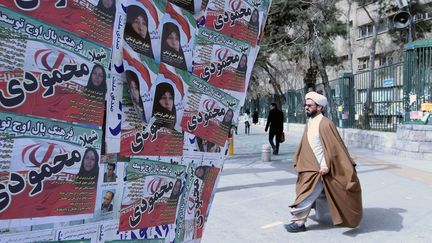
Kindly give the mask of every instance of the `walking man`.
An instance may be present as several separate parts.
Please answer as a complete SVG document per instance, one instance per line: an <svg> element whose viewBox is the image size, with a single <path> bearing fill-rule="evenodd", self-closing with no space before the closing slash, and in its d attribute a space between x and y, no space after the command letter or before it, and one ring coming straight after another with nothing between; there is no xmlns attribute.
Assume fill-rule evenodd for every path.
<svg viewBox="0 0 432 243"><path fill-rule="evenodd" d="M279 151L279 145L280 141L283 131L284 115L282 111L278 110L277 105L273 102L270 106L270 111L267 120L265 130L265 132L267 132L269 127L270 127L269 136L269 142L272 147L273 151L273 154L277 155ZM274 137L276 141L276 145L273 141Z"/></svg>
<svg viewBox="0 0 432 243"><path fill-rule="evenodd" d="M249 135L250 133L250 113L249 109L247 109L244 115L245 132L245 134Z"/></svg>
<svg viewBox="0 0 432 243"><path fill-rule="evenodd" d="M253 121L252 119L252 121L255 126L258 122L259 114L258 116L258 112L256 109L252 116Z"/></svg>
<svg viewBox="0 0 432 243"><path fill-rule="evenodd" d="M313 206L317 217L318 218L322 217L324 209L329 211L334 225L349 227L354 228L360 223L362 216L361 188L355 169L356 164L350 156L334 124L327 118L321 114L327 103L326 97L315 92L309 92L305 98L306 102L305 107L306 114L309 118L301 141L297 149L294 166L298 174L296 185L296 197L295 202L291 205L292 223L285 225L286 230L292 233L306 231L305 222Z"/></svg>

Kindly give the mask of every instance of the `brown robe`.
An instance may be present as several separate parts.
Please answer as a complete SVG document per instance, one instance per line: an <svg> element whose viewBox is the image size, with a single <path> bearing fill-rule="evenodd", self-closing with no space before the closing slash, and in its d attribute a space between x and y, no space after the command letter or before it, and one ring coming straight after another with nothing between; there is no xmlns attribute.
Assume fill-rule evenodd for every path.
<svg viewBox="0 0 432 243"><path fill-rule="evenodd" d="M361 190L360 183L355 168L355 163L350 156L334 124L328 118L323 117L319 125L319 129L320 139L326 163L329 169L329 174L322 176L324 189L332 219L334 225L338 225L353 228L359 225L362 217L362 209ZM321 178L319 173L320 167L310 146L307 137L307 125L301 141L296 153L294 166L298 174L296 186L296 201L289 207L294 207L301 203L305 198L311 194L317 183Z"/></svg>

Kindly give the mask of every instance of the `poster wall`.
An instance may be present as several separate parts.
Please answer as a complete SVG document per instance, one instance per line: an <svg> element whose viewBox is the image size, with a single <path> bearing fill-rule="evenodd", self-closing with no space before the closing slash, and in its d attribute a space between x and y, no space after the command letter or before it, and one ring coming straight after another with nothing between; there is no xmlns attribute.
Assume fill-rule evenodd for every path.
<svg viewBox="0 0 432 243"><path fill-rule="evenodd" d="M99 174L99 158L102 134L100 129L26 116L3 112L0 115L1 153L2 157L7 158L2 161L2 167L0 188L1 190L0 219L12 219L46 217L45 223L55 222L67 220L70 214L72 219L89 217L94 211L95 204L97 183Z"/></svg>
<svg viewBox="0 0 432 243"><path fill-rule="evenodd" d="M0 242L162 242L201 242L229 144L229 135L243 103L270 4L268 0L255 1L201 0L0 0Z"/></svg>
<svg viewBox="0 0 432 243"><path fill-rule="evenodd" d="M226 36L217 32L203 28L198 30L196 38L194 55L193 74L215 86L229 93L239 100L243 102L245 95L257 53L257 47L254 48L246 42Z"/></svg>
<svg viewBox="0 0 432 243"><path fill-rule="evenodd" d="M269 6L271 1L267 0L240 0L236 1L214 0L209 0L206 10L205 15L206 20L205 25L206 28L219 32L227 36L230 36L236 39L244 40L253 46L256 45L262 35L267 17Z"/></svg>

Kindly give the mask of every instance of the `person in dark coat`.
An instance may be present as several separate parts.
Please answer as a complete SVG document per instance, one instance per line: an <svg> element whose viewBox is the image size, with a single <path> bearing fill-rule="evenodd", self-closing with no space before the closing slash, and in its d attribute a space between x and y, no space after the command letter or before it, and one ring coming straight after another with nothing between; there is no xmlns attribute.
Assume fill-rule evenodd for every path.
<svg viewBox="0 0 432 243"><path fill-rule="evenodd" d="M253 125L254 123L256 125L258 122L259 114L258 116L258 111L257 110L253 113L252 118Z"/></svg>
<svg viewBox="0 0 432 243"><path fill-rule="evenodd" d="M273 151L273 154L277 155L279 151L279 145L280 141L283 131L284 119L284 115L282 111L278 109L276 104L272 103L270 106L270 111L267 120L265 130L266 133L270 127L269 136L269 142L272 147ZM276 141L276 146L273 141L274 137Z"/></svg>

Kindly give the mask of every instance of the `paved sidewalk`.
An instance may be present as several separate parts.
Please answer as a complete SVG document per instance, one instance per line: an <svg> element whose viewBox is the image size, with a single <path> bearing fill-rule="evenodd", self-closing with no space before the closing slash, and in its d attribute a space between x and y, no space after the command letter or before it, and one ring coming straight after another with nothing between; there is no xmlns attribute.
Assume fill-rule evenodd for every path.
<svg viewBox="0 0 432 243"><path fill-rule="evenodd" d="M267 144L267 137L262 126L256 125L251 125L251 135L244 135L244 128L241 124L234 142L235 154L226 160L203 236L202 243L241 242L340 242L432 242L432 161L413 160L382 153L361 149L349 148L350 153L358 165L357 169L362 188L364 214L363 219L358 228L354 229L333 226L329 217L320 223L310 219L306 223L308 231L296 234L288 233L282 225L289 222L290 217L288 205L294 200L295 192L296 174L293 167L293 156L301 137L300 133L286 133L286 142L280 145L280 155L273 155L270 162L261 162L261 144Z"/></svg>

